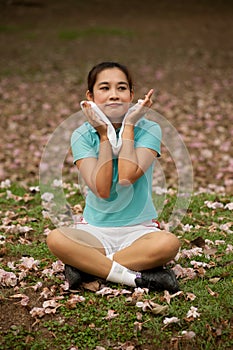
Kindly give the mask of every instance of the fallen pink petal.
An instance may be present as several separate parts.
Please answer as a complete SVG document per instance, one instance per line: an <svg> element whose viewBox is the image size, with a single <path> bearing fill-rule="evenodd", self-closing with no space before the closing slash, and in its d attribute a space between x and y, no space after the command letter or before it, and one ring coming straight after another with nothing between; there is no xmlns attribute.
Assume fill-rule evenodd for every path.
<svg viewBox="0 0 233 350"><path fill-rule="evenodd" d="M195 332L191 331L182 331L181 333L184 338L189 339L193 339L195 336L196 338L196 336Z"/></svg>
<svg viewBox="0 0 233 350"><path fill-rule="evenodd" d="M12 287L17 285L17 277L13 272L9 272L2 269L0 269L0 285L8 287Z"/></svg>
<svg viewBox="0 0 233 350"><path fill-rule="evenodd" d="M229 203L227 203L224 208L225 209L229 210L233 210L233 202Z"/></svg>
<svg viewBox="0 0 233 350"><path fill-rule="evenodd" d="M30 312L31 316L34 317L43 317L45 314L45 310L44 308L34 307Z"/></svg>
<svg viewBox="0 0 233 350"><path fill-rule="evenodd" d="M172 323L176 323L180 322L180 319L176 317L173 317L169 318L165 317L165 319L163 321L164 324L167 325Z"/></svg>
<svg viewBox="0 0 233 350"><path fill-rule="evenodd" d="M107 316L103 317L105 318L103 319L110 320L119 316L119 314L114 312L116 311L114 310L108 310Z"/></svg>
<svg viewBox="0 0 233 350"><path fill-rule="evenodd" d="M189 311L188 310L186 317L189 318L191 317L194 318L200 317L200 313L196 311L199 309L193 306L192 305Z"/></svg>
<svg viewBox="0 0 233 350"><path fill-rule="evenodd" d="M39 263L40 265L40 261L38 260L36 260L32 257L24 257L22 258L21 258L20 262L17 266L18 268L23 269L30 269L28 270L32 269L37 270L38 268Z"/></svg>

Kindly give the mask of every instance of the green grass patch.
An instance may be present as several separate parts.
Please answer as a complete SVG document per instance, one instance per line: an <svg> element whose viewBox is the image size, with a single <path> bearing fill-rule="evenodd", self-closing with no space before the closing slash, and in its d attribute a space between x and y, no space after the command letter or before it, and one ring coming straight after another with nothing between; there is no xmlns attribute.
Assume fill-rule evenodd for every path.
<svg viewBox="0 0 233 350"><path fill-rule="evenodd" d="M61 271L54 274L49 272L57 259L48 251L44 230L55 227L49 220L43 217L40 193L12 184L10 188L0 190L1 216L2 220L0 233L5 241L0 247L1 257L0 268L19 276L23 256L39 260L38 265L25 273L14 287L0 285L0 301L2 310L1 327L1 342L0 349L67 350L73 347L94 350L99 345L107 350L132 346L136 349L172 349L176 349L231 350L233 345L231 310L233 306L232 295L233 282L232 275L233 252L227 250L232 243L232 211L225 208L226 204L232 202L232 195L205 194L193 195L188 209L182 221L174 231L181 239L181 257L170 266L178 264L184 268L194 268L193 261L209 265L195 269L196 275L195 279L179 278L182 294L171 299L169 304L164 297L164 293L151 293L142 296L141 301L150 300L163 306L168 305L167 315L156 315L126 302L128 295L110 296L102 296L82 288L78 294L86 299L70 307L69 303L72 293L62 290L64 282ZM30 311L35 307L42 307L43 302L54 299L60 304L56 312L47 314L40 318L31 316ZM207 242L210 251L203 252L199 255L190 257L182 255L194 247L191 242L199 237ZM165 222L169 219L176 201L175 193L162 198L165 203L159 219ZM69 185L64 191L71 208L76 204L84 204L84 199L76 189ZM28 296L30 301L27 306L22 306L19 299L11 297L18 293ZM198 316L187 320L187 314L191 307L197 308ZM164 317L177 317L180 322L164 325ZM26 226L32 229L27 232L10 232L16 227ZM219 209L209 208L206 201L222 203ZM113 310L118 315L110 320L106 318L109 310ZM183 332L194 334L193 338L185 338ZM121 291L121 286L109 284L110 287ZM41 295L42 291L52 292L46 298ZM34 286L39 282L43 284L38 290L34 290ZM8 262L13 262L16 269L12 269ZM9 198L9 190L12 195L17 197ZM190 293L194 295L194 299L190 299Z"/></svg>
<svg viewBox="0 0 233 350"><path fill-rule="evenodd" d="M19 27L11 25L0 25L0 33L6 34L9 33L14 33L18 32L19 28Z"/></svg>

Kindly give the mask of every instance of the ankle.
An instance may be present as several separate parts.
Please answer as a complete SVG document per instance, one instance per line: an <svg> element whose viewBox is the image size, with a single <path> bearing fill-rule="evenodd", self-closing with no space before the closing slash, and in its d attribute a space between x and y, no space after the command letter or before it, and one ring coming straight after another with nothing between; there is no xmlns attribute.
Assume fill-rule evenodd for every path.
<svg viewBox="0 0 233 350"><path fill-rule="evenodd" d="M114 261L113 261L111 269L107 277L107 281L111 281L109 282L124 284L130 286L136 287L135 279L136 279L138 273L134 271L129 270L125 267Z"/></svg>

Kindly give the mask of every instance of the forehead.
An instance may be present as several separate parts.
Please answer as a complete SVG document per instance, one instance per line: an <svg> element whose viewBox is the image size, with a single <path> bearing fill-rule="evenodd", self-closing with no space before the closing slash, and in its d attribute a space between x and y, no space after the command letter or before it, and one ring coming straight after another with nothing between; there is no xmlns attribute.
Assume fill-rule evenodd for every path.
<svg viewBox="0 0 233 350"><path fill-rule="evenodd" d="M96 83L99 84L102 82L110 82L108 83L115 82L124 82L128 83L127 77L123 71L117 68L110 68L102 71L98 74L96 79Z"/></svg>

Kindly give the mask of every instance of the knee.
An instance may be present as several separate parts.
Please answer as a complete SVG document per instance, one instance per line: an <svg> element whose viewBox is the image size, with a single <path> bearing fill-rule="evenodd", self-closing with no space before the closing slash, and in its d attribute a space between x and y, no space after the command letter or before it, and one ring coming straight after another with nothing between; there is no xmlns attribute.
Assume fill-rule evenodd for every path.
<svg viewBox="0 0 233 350"><path fill-rule="evenodd" d="M59 237L60 233L58 229L55 229L53 230L48 234L46 242L48 247L50 250L50 251L54 253L56 251L57 245L58 245L60 240L59 241Z"/></svg>
<svg viewBox="0 0 233 350"><path fill-rule="evenodd" d="M167 239L166 246L165 250L166 248L169 256L170 254L171 259L175 257L177 254L179 250L181 245L179 239L173 234L169 232L167 232Z"/></svg>

